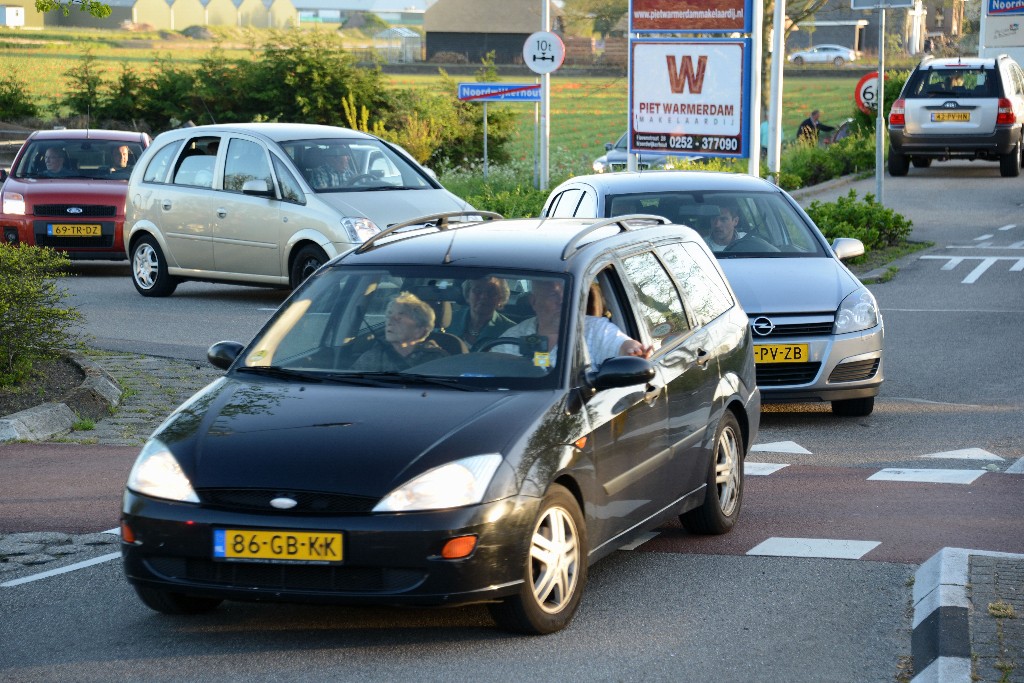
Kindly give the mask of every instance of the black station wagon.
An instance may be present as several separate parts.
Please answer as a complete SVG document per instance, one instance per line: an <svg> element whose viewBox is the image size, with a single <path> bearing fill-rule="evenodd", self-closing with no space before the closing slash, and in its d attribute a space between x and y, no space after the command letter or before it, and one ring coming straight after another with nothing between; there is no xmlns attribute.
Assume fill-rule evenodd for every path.
<svg viewBox="0 0 1024 683"><path fill-rule="evenodd" d="M758 434L760 407L748 320L712 254L694 231L651 215L605 219L520 219L445 213L392 227L322 267L288 298L251 343L220 342L210 347L209 361L228 372L177 409L149 438L130 473L123 501L122 546L126 575L145 605L172 614L207 612L226 599L350 604L445 605L486 602L500 627L525 633L550 633L567 626L579 605L590 564L674 517L693 533L720 534L733 528L742 506L744 457Z"/></svg>

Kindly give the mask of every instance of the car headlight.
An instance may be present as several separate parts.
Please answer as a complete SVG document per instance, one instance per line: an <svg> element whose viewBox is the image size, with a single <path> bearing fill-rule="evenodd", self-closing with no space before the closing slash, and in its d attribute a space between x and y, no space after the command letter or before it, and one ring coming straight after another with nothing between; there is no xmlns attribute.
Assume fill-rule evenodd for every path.
<svg viewBox="0 0 1024 683"><path fill-rule="evenodd" d="M25 201L22 194L13 192L4 192L2 202L2 213L10 215L25 215Z"/></svg>
<svg viewBox="0 0 1024 683"><path fill-rule="evenodd" d="M487 454L466 458L429 470L390 492L373 508L373 512L399 512L443 509L476 504L482 501L485 492L503 458L498 454Z"/></svg>
<svg viewBox="0 0 1024 683"><path fill-rule="evenodd" d="M603 157L595 160L592 164L592 168L595 173L604 173L607 169L607 165L606 161Z"/></svg>
<svg viewBox="0 0 1024 683"><path fill-rule="evenodd" d="M876 300L867 288L861 288L848 295L841 304L837 313L833 333L838 334L854 332L872 328L878 324L879 317Z"/></svg>
<svg viewBox="0 0 1024 683"><path fill-rule="evenodd" d="M172 454L163 443L155 439L150 439L145 445L132 468L127 481L127 487L136 492L153 497L182 502L198 503L200 502L189 480Z"/></svg>
<svg viewBox="0 0 1024 683"><path fill-rule="evenodd" d="M341 219L341 225L347 232L351 239L349 240L355 243L362 243L374 235L380 232L380 228L372 221L366 218L352 217L346 217Z"/></svg>

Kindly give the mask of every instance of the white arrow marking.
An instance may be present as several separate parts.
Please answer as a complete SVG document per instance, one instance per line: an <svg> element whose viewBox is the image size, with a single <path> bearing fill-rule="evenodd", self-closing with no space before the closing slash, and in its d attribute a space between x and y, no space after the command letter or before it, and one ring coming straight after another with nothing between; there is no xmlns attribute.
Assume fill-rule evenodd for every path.
<svg viewBox="0 0 1024 683"><path fill-rule="evenodd" d="M858 559L879 545L880 542L826 539L772 537L761 543L749 551L748 555L843 559Z"/></svg>
<svg viewBox="0 0 1024 683"><path fill-rule="evenodd" d="M758 444L751 447L751 452L764 452L783 453L806 454L812 454L801 446L792 441L783 441L764 444Z"/></svg>
<svg viewBox="0 0 1024 683"><path fill-rule="evenodd" d="M744 476L767 476L776 472L788 466L788 464L762 463L748 462L744 462Z"/></svg>
<svg viewBox="0 0 1024 683"><path fill-rule="evenodd" d="M886 468L869 477L868 480L881 481L895 481L931 483L971 484L978 478L987 472L984 470L953 470L931 469L910 469Z"/></svg>
<svg viewBox="0 0 1024 683"><path fill-rule="evenodd" d="M921 458L944 459L985 460L993 460L1004 461L1004 458L979 448L963 449L936 453L920 456Z"/></svg>

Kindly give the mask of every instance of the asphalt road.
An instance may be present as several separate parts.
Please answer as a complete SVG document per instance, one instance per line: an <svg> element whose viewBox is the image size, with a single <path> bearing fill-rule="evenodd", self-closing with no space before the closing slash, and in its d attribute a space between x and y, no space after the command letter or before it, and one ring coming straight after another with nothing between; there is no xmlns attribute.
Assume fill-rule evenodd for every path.
<svg viewBox="0 0 1024 683"><path fill-rule="evenodd" d="M1000 178L996 164L958 162L911 170L908 178L886 178L885 203L914 219L913 238L936 243L905 260L893 281L872 286L886 318L886 382L871 417L836 419L824 405L769 406L750 465L788 465L766 476L751 476L739 526L727 537L699 540L670 525L637 549L619 552L594 567L581 610L568 630L542 638L515 638L494 629L482 607L441 610L345 609L232 603L201 619L167 618L144 609L122 580L116 560L0 590L0 680L377 680L524 679L782 681L894 681L905 671L910 653L910 584L916 566L941 546L1024 552L1019 523L1024 511L1024 476L1006 473L1024 454L1023 342L1024 296L1024 221L1018 226L1024 179ZM126 264L79 264L68 284L99 347L202 359L209 344L222 339L248 340L281 299L283 292L198 283L184 283L170 299L143 299L131 287ZM100 531L116 525L109 501L117 499L132 449L94 448L87 459L55 446L19 445L18 466L0 476L0 517L12 524L53 524L65 530ZM781 538L839 541L860 551L855 559L797 557L799 548L765 556L765 542ZM970 484L903 482L870 478L884 469L979 472ZM825 201L855 188L860 197L876 188L869 178L817 196ZM64 480L77 482L74 495L48 497Z"/></svg>

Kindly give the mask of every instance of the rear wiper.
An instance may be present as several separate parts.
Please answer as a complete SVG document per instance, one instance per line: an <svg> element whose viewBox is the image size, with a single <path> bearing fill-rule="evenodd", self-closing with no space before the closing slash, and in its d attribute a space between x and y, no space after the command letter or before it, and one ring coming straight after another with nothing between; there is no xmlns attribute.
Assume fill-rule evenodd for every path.
<svg viewBox="0 0 1024 683"><path fill-rule="evenodd" d="M318 383L323 381L322 376L318 373L313 373L305 371L291 369L278 366L243 366L235 369L240 372L256 374L285 379L300 379L311 382Z"/></svg>

